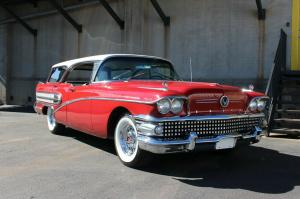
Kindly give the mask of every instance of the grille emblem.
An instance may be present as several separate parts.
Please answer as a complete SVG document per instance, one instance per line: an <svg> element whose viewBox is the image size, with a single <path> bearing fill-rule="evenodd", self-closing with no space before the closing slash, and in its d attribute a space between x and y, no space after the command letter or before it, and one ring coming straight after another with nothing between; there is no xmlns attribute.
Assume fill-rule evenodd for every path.
<svg viewBox="0 0 300 199"><path fill-rule="evenodd" d="M220 98L220 102L221 106L225 108L228 107L229 103L229 98L227 96L223 96Z"/></svg>

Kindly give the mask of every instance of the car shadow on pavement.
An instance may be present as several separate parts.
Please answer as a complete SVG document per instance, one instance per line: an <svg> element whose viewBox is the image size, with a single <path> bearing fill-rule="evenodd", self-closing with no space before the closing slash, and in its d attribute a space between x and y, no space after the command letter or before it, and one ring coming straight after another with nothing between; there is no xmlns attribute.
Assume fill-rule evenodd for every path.
<svg viewBox="0 0 300 199"><path fill-rule="evenodd" d="M277 194L289 192L294 189L294 187L300 185L300 157L281 153L277 151L254 146L240 148L232 153L214 152L205 152L189 154L181 154L157 156L151 166L143 169L145 171L162 175L172 176L172 178L184 183L194 186L228 189L242 189L262 193L268 193Z"/></svg>
<svg viewBox="0 0 300 199"><path fill-rule="evenodd" d="M72 138L81 142L87 144L91 146L99 149L105 151L114 155L116 155L115 149L114 148L114 144L112 140L104 139L99 138L79 131L74 130L70 128L66 128L64 134L60 134L60 136L72 137Z"/></svg>
<svg viewBox="0 0 300 199"><path fill-rule="evenodd" d="M12 105L2 105L4 106L0 106L0 113L1 111L5 112L9 112L24 113L35 113L33 106L28 106Z"/></svg>
<svg viewBox="0 0 300 199"><path fill-rule="evenodd" d="M242 189L262 193L279 194L288 192L294 189L294 187L300 185L300 157L292 155L280 153L278 151L256 146L243 147L229 153L226 151L210 151L195 153L188 153L161 155L152 155L148 165L138 169L142 171L161 175L168 176L183 183L198 187L205 187L227 189ZM84 143L110 153L116 156L113 141L98 138L82 133L70 129L65 136L72 137L77 140Z"/></svg>
<svg viewBox="0 0 300 199"><path fill-rule="evenodd" d="M281 134L276 134L272 133L270 136L270 138L274 138L274 139L278 138L283 139L298 140L300 139L300 135L295 135Z"/></svg>

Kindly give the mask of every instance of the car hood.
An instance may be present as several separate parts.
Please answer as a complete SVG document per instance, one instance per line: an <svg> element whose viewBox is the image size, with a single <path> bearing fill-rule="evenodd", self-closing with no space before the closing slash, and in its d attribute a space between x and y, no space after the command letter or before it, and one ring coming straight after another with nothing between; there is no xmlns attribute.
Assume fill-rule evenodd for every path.
<svg viewBox="0 0 300 199"><path fill-rule="evenodd" d="M102 97L107 97L137 102L152 104L164 97L171 96L183 96L187 98L188 111L190 115L197 114L208 114L206 113L215 114L230 114L243 113L247 108L250 99L254 96L262 96L263 94L250 91L245 92L241 88L214 83L196 82L172 81L151 81L131 80L123 82L118 81L114 82L108 82L104 83L105 91L110 90L110 92L101 92ZM220 101L223 96L227 97L230 101L228 106L222 106ZM99 87L103 87L103 85Z"/></svg>
<svg viewBox="0 0 300 199"><path fill-rule="evenodd" d="M122 90L124 89L128 91L132 90L137 91L154 92L160 95L165 96L172 94L177 95L182 95L187 96L195 93L202 92L241 92L241 89L238 87L223 85L216 83L197 82L175 81L148 81L130 80L132 81L122 82L110 82L109 84L113 90L114 89Z"/></svg>

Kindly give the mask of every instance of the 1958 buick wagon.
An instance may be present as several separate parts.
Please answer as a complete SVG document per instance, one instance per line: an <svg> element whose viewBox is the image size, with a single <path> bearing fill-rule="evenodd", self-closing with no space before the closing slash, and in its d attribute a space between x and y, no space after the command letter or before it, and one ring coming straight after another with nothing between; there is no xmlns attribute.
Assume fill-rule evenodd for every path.
<svg viewBox="0 0 300 199"><path fill-rule="evenodd" d="M185 152L206 149L220 150L233 148L242 143L251 144L259 141L266 126L265 111L268 99L264 94L235 87L222 85L215 83L191 82L181 81L171 62L162 58L139 55L111 54L82 58L64 62L52 66L50 74L46 82L37 84L36 95L35 112L47 115L48 128L54 134L62 132L66 126L101 138L114 139L116 151L122 163L128 166L136 166L144 161L145 151L160 154L166 153Z"/></svg>

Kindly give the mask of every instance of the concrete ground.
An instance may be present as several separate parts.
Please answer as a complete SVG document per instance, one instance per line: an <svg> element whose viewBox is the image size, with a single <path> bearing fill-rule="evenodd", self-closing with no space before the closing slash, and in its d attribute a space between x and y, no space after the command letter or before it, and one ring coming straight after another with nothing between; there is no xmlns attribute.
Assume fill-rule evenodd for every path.
<svg viewBox="0 0 300 199"><path fill-rule="evenodd" d="M149 166L139 170L128 168L122 165L116 156L112 142L92 137L72 130L69 135L61 136L53 135L49 133L46 126L45 117L30 113L19 113L0 111L0 198L6 199L15 198L19 199L42 198L141 198L191 198L212 199L216 198L229 199L282 198L299 199L300 191L300 140L280 136L269 138L264 138L260 143L250 147L243 148L232 154L209 152L194 154L185 154L154 156Z"/></svg>

